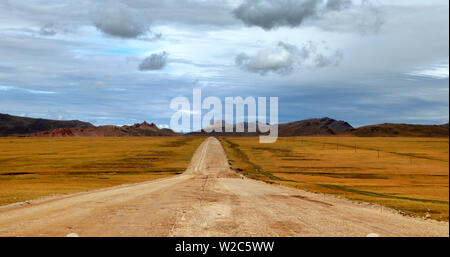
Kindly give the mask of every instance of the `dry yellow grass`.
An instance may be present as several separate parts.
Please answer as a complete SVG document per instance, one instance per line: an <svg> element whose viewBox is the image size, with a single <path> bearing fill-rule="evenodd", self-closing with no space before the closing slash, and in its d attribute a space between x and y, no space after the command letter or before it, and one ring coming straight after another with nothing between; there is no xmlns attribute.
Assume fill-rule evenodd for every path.
<svg viewBox="0 0 450 257"><path fill-rule="evenodd" d="M368 138L346 137L298 137L296 138L280 138L276 144L259 144L258 138L222 138L221 140L234 167L241 172L252 178L283 184L315 192L334 194L354 200L375 203L399 210L411 215L424 216L429 214L432 218L440 220L448 220L449 214L449 138Z"/></svg>
<svg viewBox="0 0 450 257"><path fill-rule="evenodd" d="M200 138L160 137L146 137L144 138L0 138L0 205L29 200L51 195L77 192L128 183L141 182L174 175L182 173L186 169L195 150L204 139Z"/></svg>

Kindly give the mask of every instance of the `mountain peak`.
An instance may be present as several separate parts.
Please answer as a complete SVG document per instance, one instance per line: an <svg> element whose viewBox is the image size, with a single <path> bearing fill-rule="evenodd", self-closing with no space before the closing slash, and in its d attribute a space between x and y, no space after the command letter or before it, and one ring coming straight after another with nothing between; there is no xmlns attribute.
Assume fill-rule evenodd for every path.
<svg viewBox="0 0 450 257"><path fill-rule="evenodd" d="M145 121L139 124L139 123L134 124L132 127L136 129L147 129L158 130L159 128L153 123L150 124Z"/></svg>
<svg viewBox="0 0 450 257"><path fill-rule="evenodd" d="M154 127L158 128L157 127L154 123L150 123L150 124L145 121L139 125L141 126L139 127L151 127L156 128Z"/></svg>

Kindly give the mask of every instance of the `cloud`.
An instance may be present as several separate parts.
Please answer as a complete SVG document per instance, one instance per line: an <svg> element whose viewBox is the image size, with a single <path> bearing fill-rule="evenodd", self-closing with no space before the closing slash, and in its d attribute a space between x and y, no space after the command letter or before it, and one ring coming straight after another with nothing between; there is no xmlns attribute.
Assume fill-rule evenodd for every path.
<svg viewBox="0 0 450 257"><path fill-rule="evenodd" d="M424 68L415 70L406 74L408 75L415 76L432 78L437 79L448 79L449 77L449 64L447 59L447 62L436 64L429 67Z"/></svg>
<svg viewBox="0 0 450 257"><path fill-rule="evenodd" d="M321 13L320 18L311 21L310 25L318 27L324 30L340 32L354 32L362 34L371 34L378 33L383 25L385 24L385 13L381 7L381 6L373 4L370 0L364 0L358 5L354 4L350 1L340 0L328 0L325 10Z"/></svg>
<svg viewBox="0 0 450 257"><path fill-rule="evenodd" d="M367 0L362 1L360 5L354 5L351 0L329 0L325 2L321 0L246 0L233 11L234 16L248 26L255 26L263 28L265 30L270 30L282 27L289 27L294 28L304 25L313 26L328 30L354 30L365 33L370 31L377 32L383 23L380 11L372 4Z"/></svg>
<svg viewBox="0 0 450 257"><path fill-rule="evenodd" d="M313 61L314 63L314 67L321 68L333 66L338 66L343 58L343 52L340 50L335 50L331 55L325 56L327 55L318 54L315 56Z"/></svg>
<svg viewBox="0 0 450 257"><path fill-rule="evenodd" d="M243 21L247 26L257 26L266 30L270 30L282 26L297 27L303 23L304 19L312 17L316 15L319 1L313 0L276 0L272 1L268 0L247 0L233 11L235 17Z"/></svg>
<svg viewBox="0 0 450 257"><path fill-rule="evenodd" d="M249 55L245 53L239 54L235 59L235 63L242 69L247 71L264 75L270 72L277 73L281 75L286 75L299 68L321 68L338 65L343 57L342 51L336 50L330 53L319 53L318 49L320 46L311 42L306 43L300 48L294 45L282 42L279 42L276 47L261 50L253 55Z"/></svg>
<svg viewBox="0 0 450 257"><path fill-rule="evenodd" d="M57 32L53 25L52 24L48 24L44 26L40 29L39 33L42 35L47 36L52 36L56 34L57 34Z"/></svg>
<svg viewBox="0 0 450 257"><path fill-rule="evenodd" d="M138 13L124 5L120 4L116 4L111 6L103 6L98 8L98 10L93 13L95 26L101 31L106 34L117 37L124 38L136 38L144 34L149 31L149 25L145 20L141 19Z"/></svg>
<svg viewBox="0 0 450 257"><path fill-rule="evenodd" d="M46 36L53 36L57 34L63 34L70 33L75 31L75 29L70 26L69 26L66 24L47 23L39 29L38 33L41 35Z"/></svg>
<svg viewBox="0 0 450 257"><path fill-rule="evenodd" d="M0 86L0 91L5 91L16 90L25 92L33 94L56 94L56 92L46 91L41 90L37 90L22 88L10 86Z"/></svg>
<svg viewBox="0 0 450 257"><path fill-rule="evenodd" d="M171 127L167 124L157 124L157 127L161 129L168 129Z"/></svg>
<svg viewBox="0 0 450 257"><path fill-rule="evenodd" d="M140 65L139 66L139 70L141 71L160 70L164 68L166 66L167 62L167 58L168 54L165 52L161 52L163 53L156 53L144 59Z"/></svg>
<svg viewBox="0 0 450 257"><path fill-rule="evenodd" d="M341 11L350 8L352 5L353 4L351 0L328 0L326 4L326 9L336 11Z"/></svg>
<svg viewBox="0 0 450 257"><path fill-rule="evenodd" d="M250 56L244 53L239 54L236 58L235 63L243 69L252 72L259 73L263 75L271 71L281 74L286 74L292 71L294 62L292 53L282 48L276 48L272 49L268 49L260 51L254 55Z"/></svg>

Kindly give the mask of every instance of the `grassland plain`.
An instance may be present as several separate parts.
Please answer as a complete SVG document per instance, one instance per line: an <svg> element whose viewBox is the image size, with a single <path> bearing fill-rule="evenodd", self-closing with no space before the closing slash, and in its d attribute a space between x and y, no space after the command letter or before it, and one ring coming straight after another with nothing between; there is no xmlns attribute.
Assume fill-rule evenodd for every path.
<svg viewBox="0 0 450 257"><path fill-rule="evenodd" d="M259 144L258 138L220 138L233 168L249 177L272 183L278 183L314 192L338 195L352 200L380 204L414 216L430 217L434 219L448 221L449 213L449 138L369 138L347 137L297 137L293 138L279 138L277 143L265 145Z"/></svg>
<svg viewBox="0 0 450 257"><path fill-rule="evenodd" d="M184 172L190 161L196 149L205 138L185 137L131 137L129 138L0 138L0 205L29 200L52 195L77 192L130 183L141 182L175 175Z"/></svg>

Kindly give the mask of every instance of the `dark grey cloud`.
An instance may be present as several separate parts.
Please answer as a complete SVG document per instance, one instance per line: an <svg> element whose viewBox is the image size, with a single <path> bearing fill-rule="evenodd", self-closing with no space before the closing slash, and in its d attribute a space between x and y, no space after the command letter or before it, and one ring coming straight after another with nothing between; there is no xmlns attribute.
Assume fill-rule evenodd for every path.
<svg viewBox="0 0 450 257"><path fill-rule="evenodd" d="M140 14L124 5L120 4L114 4L110 6L105 6L103 5L97 8L93 13L95 26L101 31L109 35L124 38L135 38L144 34L149 31L149 26L148 21L140 18Z"/></svg>
<svg viewBox="0 0 450 257"><path fill-rule="evenodd" d="M257 26L267 30L283 26L296 27L302 24L304 20L317 15L319 1L315 0L247 0L233 11L235 17L243 21L247 26Z"/></svg>
<svg viewBox="0 0 450 257"><path fill-rule="evenodd" d="M233 11L234 16L248 26L255 26L260 27L266 30L270 30L282 27L298 27L302 25L316 26L328 30L353 30L365 33L370 31L377 32L383 23L383 19L380 11L372 4L367 0L358 5L354 5L351 0L314 0L245 0L242 4Z"/></svg>
<svg viewBox="0 0 450 257"><path fill-rule="evenodd" d="M281 75L286 75L297 69L306 68L322 68L332 66L338 66L343 57L343 54L341 50L336 50L329 53L319 53L319 45L312 42L305 43L300 48L294 45L282 42L279 42L277 46L273 48L265 49L259 51L255 54L251 55L244 53L239 54L235 59L235 63L242 69L247 71L264 75L270 72L277 73Z"/></svg>
<svg viewBox="0 0 450 257"><path fill-rule="evenodd" d="M167 61L168 53L164 52L160 53L156 53L144 59L140 65L139 66L139 70L142 71L160 70L164 68L167 64Z"/></svg>

